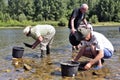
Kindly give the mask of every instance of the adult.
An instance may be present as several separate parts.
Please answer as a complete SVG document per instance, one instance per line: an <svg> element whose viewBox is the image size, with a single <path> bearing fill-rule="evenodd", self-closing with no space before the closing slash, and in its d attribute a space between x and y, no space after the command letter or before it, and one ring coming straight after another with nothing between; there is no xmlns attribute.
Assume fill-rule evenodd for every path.
<svg viewBox="0 0 120 80"><path fill-rule="evenodd" d="M75 8L72 13L69 20L68 27L73 35L79 26L80 27L81 22L82 22L86 25L85 28L87 28L87 21L85 17L85 13L86 13L88 9L88 5L86 4L82 4L80 8ZM73 49L75 49L75 46L73 46ZM79 46L76 46L77 49Z"/></svg>
<svg viewBox="0 0 120 80"><path fill-rule="evenodd" d="M78 38L80 42L82 39L82 45L80 50L76 57L75 56L74 61L78 61L78 60L81 56L85 56L91 58L92 58L85 66L84 68L86 69L90 69L94 63L95 64L97 61L98 63L98 65L94 68L97 69L102 68L103 64L102 66L101 59L107 59L112 57L114 50L112 43L102 34L94 31L89 30L91 29L80 28L80 30L78 27L79 38Z"/></svg>
<svg viewBox="0 0 120 80"><path fill-rule="evenodd" d="M52 43L55 33L56 32L54 27L50 25L37 25L35 26L27 26L23 31L23 32L27 37L31 37L36 40L32 45L31 47L32 49L36 48L37 45L40 44L41 56L39 57L44 57L47 55L45 54L50 54L50 46Z"/></svg>

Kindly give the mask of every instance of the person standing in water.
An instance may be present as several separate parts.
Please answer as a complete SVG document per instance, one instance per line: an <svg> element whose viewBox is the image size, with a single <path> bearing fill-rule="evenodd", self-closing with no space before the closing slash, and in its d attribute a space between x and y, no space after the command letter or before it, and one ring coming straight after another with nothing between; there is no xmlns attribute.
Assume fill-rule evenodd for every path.
<svg viewBox="0 0 120 80"><path fill-rule="evenodd" d="M70 30L70 36L71 34L74 35L78 27L82 27L80 26L81 24L82 21L85 25L84 27L87 28L87 21L85 17L85 14L88 10L88 5L86 4L82 4L80 8L75 8L72 13L69 20L68 27ZM75 49L79 49L79 45L72 45L72 49L75 50Z"/></svg>
<svg viewBox="0 0 120 80"><path fill-rule="evenodd" d="M28 37L33 37L31 38L35 39L35 41L31 46L32 50L33 48L34 50L39 43L40 45L41 56L38 57L44 57L47 55L45 54L50 54L50 46L52 43L54 36L56 32L55 28L53 26L49 25L37 25L35 26L27 26L23 31L24 34Z"/></svg>

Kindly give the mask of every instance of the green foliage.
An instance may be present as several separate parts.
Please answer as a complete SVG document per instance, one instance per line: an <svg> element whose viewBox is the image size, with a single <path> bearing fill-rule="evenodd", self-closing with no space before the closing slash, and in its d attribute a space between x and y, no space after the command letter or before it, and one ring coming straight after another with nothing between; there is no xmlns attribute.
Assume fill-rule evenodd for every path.
<svg viewBox="0 0 120 80"><path fill-rule="evenodd" d="M99 21L110 21L114 20L115 15L118 14L118 10L119 12L118 7L120 8L118 5L120 5L120 0L115 0L117 1L111 0L100 0L97 6L96 7L96 11L95 12L98 17ZM116 4L117 4L117 5L116 6Z"/></svg>
<svg viewBox="0 0 120 80"><path fill-rule="evenodd" d="M89 6L89 11L87 13L87 20L88 20L93 23L95 23L99 21L101 22L107 21L111 21L120 22L120 0L5 0L0 0L0 20L2 25L6 23L6 22L10 25L25 25L29 23L33 25L38 23L35 22L41 22L47 21L47 22L51 20L52 21L59 21L59 22L59 26L60 25L66 25L66 20L67 22L71 14L73 9L76 8L78 8L82 5L80 4L87 3ZM56 25L58 25L57 23L48 23L54 25L58 26ZM25 24L23 22L29 22ZM13 23L15 24L11 23L11 19ZM7 3L6 1L7 1L9 2Z"/></svg>
<svg viewBox="0 0 120 80"><path fill-rule="evenodd" d="M35 21L39 21L43 20L43 17L40 13L35 20Z"/></svg>
<svg viewBox="0 0 120 80"><path fill-rule="evenodd" d="M23 13L24 14L20 14L19 17L19 21L21 22L27 20L25 14Z"/></svg>
<svg viewBox="0 0 120 80"><path fill-rule="evenodd" d="M1 11L0 13L0 20L3 21L4 21L3 13Z"/></svg>
<svg viewBox="0 0 120 80"><path fill-rule="evenodd" d="M4 13L0 12L0 19L2 22L6 22L10 20L11 19L8 13L2 14Z"/></svg>
<svg viewBox="0 0 120 80"><path fill-rule="evenodd" d="M114 16L114 21L116 22L120 22L120 12Z"/></svg>
<svg viewBox="0 0 120 80"><path fill-rule="evenodd" d="M90 23L97 23L98 22L98 18L97 15L93 15L90 19L90 21L89 19Z"/></svg>
<svg viewBox="0 0 120 80"><path fill-rule="evenodd" d="M58 23L58 26L66 26L67 22L67 19L65 18L61 18Z"/></svg>
<svg viewBox="0 0 120 80"><path fill-rule="evenodd" d="M34 5L35 12L34 16L36 17L33 19L38 21L39 19L39 21L43 20L47 21L48 20L56 20L56 21L60 19L62 17L63 13L61 12L65 12L63 10L64 8L62 6L62 1L58 0L42 0L44 1L39 0L35 0L34 3L35 7Z"/></svg>
<svg viewBox="0 0 120 80"><path fill-rule="evenodd" d="M11 20L11 19L8 13L5 13L4 16L4 21L6 22L10 20Z"/></svg>
<svg viewBox="0 0 120 80"><path fill-rule="evenodd" d="M3 12L5 8L5 4L4 0L0 0L0 11L2 11Z"/></svg>

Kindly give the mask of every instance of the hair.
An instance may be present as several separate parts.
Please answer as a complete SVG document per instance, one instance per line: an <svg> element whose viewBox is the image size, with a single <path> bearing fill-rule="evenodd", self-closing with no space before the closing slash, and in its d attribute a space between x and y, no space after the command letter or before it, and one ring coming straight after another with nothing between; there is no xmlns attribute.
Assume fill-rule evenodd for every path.
<svg viewBox="0 0 120 80"><path fill-rule="evenodd" d="M88 5L84 3L85 4L82 4L80 8L84 8L88 9Z"/></svg>
<svg viewBox="0 0 120 80"><path fill-rule="evenodd" d="M28 26L24 28L23 32L26 36L28 34L31 26Z"/></svg>

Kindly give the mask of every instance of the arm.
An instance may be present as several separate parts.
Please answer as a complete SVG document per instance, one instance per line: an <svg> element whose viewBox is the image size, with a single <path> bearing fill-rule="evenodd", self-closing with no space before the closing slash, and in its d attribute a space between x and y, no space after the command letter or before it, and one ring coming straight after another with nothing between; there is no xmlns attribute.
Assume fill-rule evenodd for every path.
<svg viewBox="0 0 120 80"><path fill-rule="evenodd" d="M91 68L91 66L101 59L104 55L103 54L103 50L99 50L97 56L93 59L89 61L90 62L86 64L85 69L87 69Z"/></svg>
<svg viewBox="0 0 120 80"><path fill-rule="evenodd" d="M87 26L87 20L85 19L83 19L83 23Z"/></svg>
<svg viewBox="0 0 120 80"><path fill-rule="evenodd" d="M74 26L74 22L75 18L72 18L71 21L71 31L73 34L76 30Z"/></svg>
<svg viewBox="0 0 120 80"><path fill-rule="evenodd" d="M99 50L98 53L98 55L93 59L89 62L89 63L93 65L94 64L104 56L103 54L103 50Z"/></svg>
<svg viewBox="0 0 120 80"><path fill-rule="evenodd" d="M32 49L36 48L36 47L43 39L42 35L41 37L40 35L39 38L33 43L32 48Z"/></svg>
<svg viewBox="0 0 120 80"><path fill-rule="evenodd" d="M78 61L78 59L82 56L84 52L86 47L81 47L81 48L78 54L75 58L74 61Z"/></svg>

